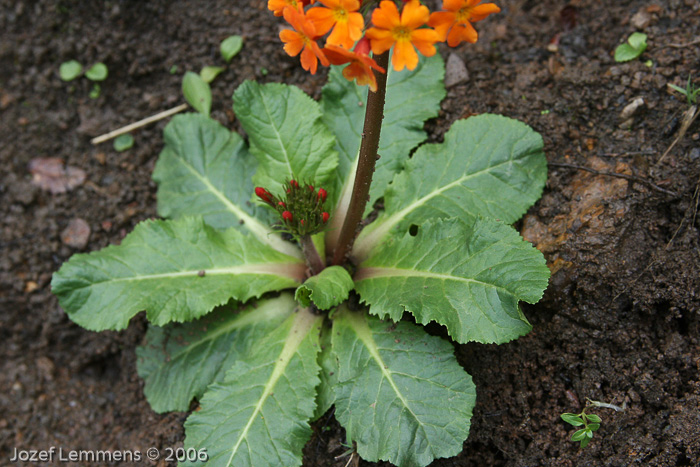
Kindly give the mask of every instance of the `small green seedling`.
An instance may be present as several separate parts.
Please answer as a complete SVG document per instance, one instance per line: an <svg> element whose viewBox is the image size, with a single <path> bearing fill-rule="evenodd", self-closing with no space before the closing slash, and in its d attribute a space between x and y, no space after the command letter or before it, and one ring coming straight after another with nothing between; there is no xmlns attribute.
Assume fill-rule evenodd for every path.
<svg viewBox="0 0 700 467"><path fill-rule="evenodd" d="M698 103L698 94L700 94L700 87L696 88L694 84L691 80L691 75L689 75L685 89L670 83L667 85L671 88L685 96L689 105L694 105Z"/></svg>
<svg viewBox="0 0 700 467"><path fill-rule="evenodd" d="M127 150L131 148L134 143L134 139L132 135L127 133L119 136L115 139L113 145L114 149L118 152L122 152Z"/></svg>
<svg viewBox="0 0 700 467"><path fill-rule="evenodd" d="M616 48L614 58L616 62L626 62L637 58L647 49L647 35L642 33L634 32L636 33L631 34L626 43L621 44Z"/></svg>
<svg viewBox="0 0 700 467"><path fill-rule="evenodd" d="M78 62L74 60L70 60L65 62L60 65L59 72L60 78L64 81L68 82L73 80L80 76L82 72L82 65Z"/></svg>
<svg viewBox="0 0 700 467"><path fill-rule="evenodd" d="M84 76L91 81L93 81L93 86L89 94L90 98L98 98L101 92L101 87L97 82L106 80L108 73L108 68L104 63L98 62L85 71ZM77 78L83 73L83 68L81 64L75 60L71 60L61 64L59 70L59 75L62 80L68 82Z"/></svg>
<svg viewBox="0 0 700 467"><path fill-rule="evenodd" d="M210 66L205 66L200 72L200 78L207 83L211 83L220 73L224 71L224 67Z"/></svg>
<svg viewBox="0 0 700 467"><path fill-rule="evenodd" d="M222 57L227 63L231 61L233 57L239 53L242 48L243 42L242 36L234 35L227 38L221 42L220 47L220 52Z"/></svg>
<svg viewBox="0 0 700 467"><path fill-rule="evenodd" d="M583 427L575 432L570 439L576 442L580 442L580 447L584 449L593 437L593 432L600 428L601 418L594 414L586 414L586 408L584 408L580 414L565 413L561 414L561 418L566 422L576 427Z"/></svg>

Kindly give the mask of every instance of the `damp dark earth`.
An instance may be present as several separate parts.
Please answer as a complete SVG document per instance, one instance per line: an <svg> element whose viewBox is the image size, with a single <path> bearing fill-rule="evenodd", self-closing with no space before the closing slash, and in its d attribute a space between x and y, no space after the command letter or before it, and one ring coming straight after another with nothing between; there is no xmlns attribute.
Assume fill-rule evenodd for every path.
<svg viewBox="0 0 700 467"><path fill-rule="evenodd" d="M439 141L455 120L483 113L497 113L521 120L543 135L550 171L543 196L515 227L544 253L553 276L542 302L522 308L534 328L528 335L505 345L454 345L457 358L479 388L470 435L458 456L434 461L433 466L697 466L700 462L700 122L687 120L690 104L667 84L684 87L689 77L700 84L700 5L694 0L598 2L593 0L563 1L500 0L501 12L478 24L480 42L439 49L447 65L447 94L438 117L425 124L430 141ZM136 369L135 349L145 336L146 318L140 314L126 331L94 333L73 325L50 292L51 275L74 253L93 251L121 241L140 220L156 217L156 186L151 177L167 119L136 131L133 148L117 153L110 142L92 146L91 138L183 103L182 74L210 65L226 67L213 83L212 117L233 130L241 131L231 106L231 94L244 80L293 84L319 99L327 70L311 76L285 54L277 36L281 25L260 1L0 1L0 228L0 465L8 465L15 449L141 450L183 447L185 413L155 414L148 405ZM304 466L377 465L344 456L345 433L329 412L313 425L313 434L304 451ZM575 429L560 419L562 412L580 413L589 398L625 409L589 408L603 420L586 449L569 440ZM69 60L106 63L109 73L97 98L89 97L93 84L86 78L64 83L58 75L60 64ZM613 51L635 31L647 34L648 48L635 60L617 64ZM219 57L219 42L234 33L244 37L244 47L228 66Z"/></svg>

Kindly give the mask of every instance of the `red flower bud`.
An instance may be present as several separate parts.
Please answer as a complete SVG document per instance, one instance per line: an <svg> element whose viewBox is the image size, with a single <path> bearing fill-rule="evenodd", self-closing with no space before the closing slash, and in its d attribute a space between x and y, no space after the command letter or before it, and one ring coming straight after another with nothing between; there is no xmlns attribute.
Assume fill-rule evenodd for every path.
<svg viewBox="0 0 700 467"><path fill-rule="evenodd" d="M284 202L280 201L279 203L278 201L278 205L284 208L286 208L286 204Z"/></svg>
<svg viewBox="0 0 700 467"><path fill-rule="evenodd" d="M293 216L291 212L289 211L285 211L282 213L282 217L285 221L290 222L293 220Z"/></svg>
<svg viewBox="0 0 700 467"><path fill-rule="evenodd" d="M300 223L302 226L305 225L305 221L302 219L300 222Z"/></svg>
<svg viewBox="0 0 700 467"><path fill-rule="evenodd" d="M324 224L328 222L330 216L328 212L323 212L322 215L322 221Z"/></svg>
<svg viewBox="0 0 700 467"><path fill-rule="evenodd" d="M265 189L261 187L256 187L255 189L255 193L260 199L269 204L272 204L271 194Z"/></svg>
<svg viewBox="0 0 700 467"><path fill-rule="evenodd" d="M297 181L292 179L292 180L289 181L289 184L290 186L295 188L299 188L299 185Z"/></svg>
<svg viewBox="0 0 700 467"><path fill-rule="evenodd" d="M314 186L309 184L308 186L307 186L310 192L313 192L314 190Z"/></svg>
<svg viewBox="0 0 700 467"><path fill-rule="evenodd" d="M326 201L327 197L327 192L325 189L321 188L320 188L318 192L318 198L321 202L322 203Z"/></svg>

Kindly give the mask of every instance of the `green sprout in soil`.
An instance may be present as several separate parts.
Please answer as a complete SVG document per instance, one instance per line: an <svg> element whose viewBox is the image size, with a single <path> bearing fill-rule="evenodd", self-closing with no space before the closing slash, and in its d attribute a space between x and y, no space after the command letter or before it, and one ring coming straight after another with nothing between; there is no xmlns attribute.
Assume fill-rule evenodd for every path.
<svg viewBox="0 0 700 467"><path fill-rule="evenodd" d="M669 83L668 86L686 97L687 101L690 106L697 104L698 100L698 94L700 94L700 87L695 86L691 79L691 74L688 77L687 83L685 88L682 88L676 85Z"/></svg>
<svg viewBox="0 0 700 467"><path fill-rule="evenodd" d="M583 427L578 430L572 435L571 440L576 442L580 442L580 447L585 448L593 437L593 432L600 428L601 418L594 414L586 414L586 408L584 408L581 413L577 414L567 413L561 414L561 418L566 422L576 427Z"/></svg>
<svg viewBox="0 0 700 467"><path fill-rule="evenodd" d="M227 38L221 42L220 47L220 52L222 57L227 63L231 61L233 57L239 53L242 48L243 42L242 36L234 35Z"/></svg>
<svg viewBox="0 0 700 467"><path fill-rule="evenodd" d="M101 88L98 82L104 81L108 75L108 68L104 63L98 62L85 71L84 76L89 80L93 82L93 86L89 94L90 98L96 99L101 94ZM77 60L70 60L61 64L59 68L59 75L62 80L68 82L77 78L83 74L83 67Z"/></svg>
<svg viewBox="0 0 700 467"><path fill-rule="evenodd" d="M127 150L134 146L134 139L132 135L127 133L119 136L114 139L113 145L114 149L118 152L122 152Z"/></svg>
<svg viewBox="0 0 700 467"><path fill-rule="evenodd" d="M302 464L302 450L313 434L311 424L330 411L346 432L351 457L403 466L426 466L437 458L459 455L469 434L477 387L455 357L453 342L505 343L528 333L531 329L519 302L536 303L542 297L550 274L543 255L511 226L540 198L548 173L542 137L526 124L500 115L484 114L455 122L440 143L427 143L424 122L437 117L445 94L445 65L434 44L444 41L450 46L478 40L476 30L455 11L432 12L418 0L366 2L348 0L342 16L310 2L269 1L268 7L290 24L280 34L288 54L300 57L302 67L315 74L319 65L332 66L318 102L295 86L245 81L233 93L233 112L247 139L210 117L212 91L199 74L187 72L182 82L186 100L199 112L176 115L164 129L164 145L152 175L158 186L158 214L166 219L142 221L121 243L92 253L75 255L53 276L52 289L71 320L92 331L121 330L142 310L150 324L142 346L137 349L139 375L145 380L144 393L155 412L188 411L195 398L199 406L186 420L182 465L199 465L205 455L209 466L296 466ZM434 321L444 326L449 339L429 334L422 326ZM501 10L493 3L483 3L472 23ZM411 20L397 32L382 27L402 23L402 18ZM373 27L364 28L364 18L373 18Z"/></svg>
<svg viewBox="0 0 700 467"><path fill-rule="evenodd" d="M647 49L647 34L636 32L629 36L627 42L620 45L616 48L614 58L616 62L626 62L637 58Z"/></svg>

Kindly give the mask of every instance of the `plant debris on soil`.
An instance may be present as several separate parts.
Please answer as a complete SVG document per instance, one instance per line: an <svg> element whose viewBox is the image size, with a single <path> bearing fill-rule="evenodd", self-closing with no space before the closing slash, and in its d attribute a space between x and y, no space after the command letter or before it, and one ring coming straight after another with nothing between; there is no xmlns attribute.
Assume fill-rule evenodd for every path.
<svg viewBox="0 0 700 467"><path fill-rule="evenodd" d="M700 80L700 5L694 0L601 2L593 0L498 0L503 12L477 24L479 43L439 49L450 68L448 94L439 117L426 124L430 141L439 141L454 120L489 111L522 120L543 135L550 169L544 196L517 225L525 237L543 251L553 274L543 302L523 309L534 327L531 334L505 345L454 345L459 361L473 377L479 391L470 435L458 457L435 460L434 466L697 466L700 462L700 129L697 120L662 161L661 157L676 137L687 102L668 90L667 83L684 86L689 75ZM142 314L123 332L90 333L71 322L50 293L50 277L72 254L118 243L139 221L156 216L155 184L150 177L162 143L163 122L136 131L134 148L118 153L109 142L94 148L89 139L181 103L181 75L211 65L226 67L213 83L212 117L241 132L231 108L231 93L245 79L293 84L318 99L327 73L310 76L284 52L277 36L281 23L266 10L266 1L109 1L101 2L0 0L0 158L2 162L0 236L0 463L7 466L14 449L146 450L182 447L186 413L156 414L148 407L136 372L134 351L147 329ZM343 458L345 434L330 412L313 425L314 433L304 452L304 466L343 466L358 459ZM604 421L585 450L569 439L574 430L560 419L561 412L580 413L587 398L627 407L624 411L589 409ZM98 98L91 100L88 80L60 81L59 64L72 59L85 63L105 62L110 72ZM648 35L646 51L636 60L616 64L612 52L636 30ZM219 43L233 33L244 37L244 47L228 67L219 56ZM37 167L39 157L61 161L47 171ZM69 170L85 172L78 184Z"/></svg>

